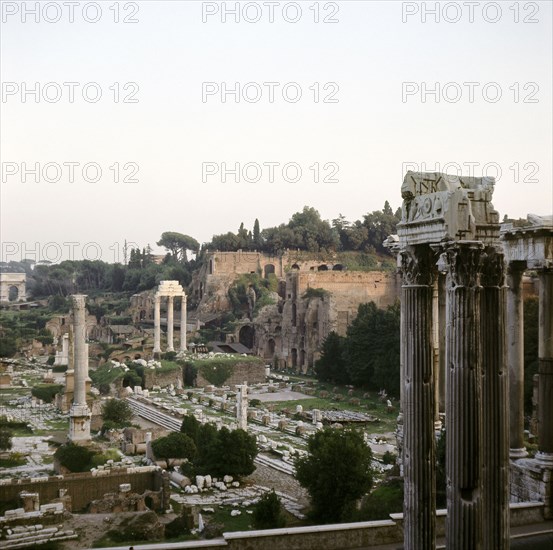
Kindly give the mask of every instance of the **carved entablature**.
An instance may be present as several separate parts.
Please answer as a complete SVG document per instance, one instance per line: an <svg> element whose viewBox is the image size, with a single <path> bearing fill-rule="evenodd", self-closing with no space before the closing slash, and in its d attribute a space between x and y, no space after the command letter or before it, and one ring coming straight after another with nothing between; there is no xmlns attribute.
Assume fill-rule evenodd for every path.
<svg viewBox="0 0 553 550"><path fill-rule="evenodd" d="M402 196L404 200L402 210L402 220L398 226L398 233L401 247L420 244L435 244L445 241L481 240L485 242L492 242L497 239L499 227L499 215L493 208L491 201L494 184L494 178L459 177L440 173L422 173L408 171L402 186Z"/></svg>
<svg viewBox="0 0 553 550"><path fill-rule="evenodd" d="M530 269L546 269L553 268L553 216L539 216L532 214L528 214L528 225L516 227L511 224L506 224L501 227L501 238L506 257L506 261L510 264L513 262L522 262Z"/></svg>

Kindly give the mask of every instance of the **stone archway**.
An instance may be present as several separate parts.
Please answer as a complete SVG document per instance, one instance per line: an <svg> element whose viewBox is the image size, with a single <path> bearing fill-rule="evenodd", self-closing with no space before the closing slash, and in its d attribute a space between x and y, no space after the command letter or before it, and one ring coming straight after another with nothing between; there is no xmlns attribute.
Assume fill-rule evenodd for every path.
<svg viewBox="0 0 553 550"><path fill-rule="evenodd" d="M265 358L269 359L273 357L275 352L275 340L271 338L267 341L265 352Z"/></svg>
<svg viewBox="0 0 553 550"><path fill-rule="evenodd" d="M19 290L17 286L13 285L9 287L8 292L8 301L10 302L17 301L19 297Z"/></svg>
<svg viewBox="0 0 553 550"><path fill-rule="evenodd" d="M264 268L264 275L266 279L270 274L275 274L275 266L272 264L266 264Z"/></svg>
<svg viewBox="0 0 553 550"><path fill-rule="evenodd" d="M255 329L250 325L245 325L240 329L239 334L239 343L240 343L249 349L253 349L255 338Z"/></svg>

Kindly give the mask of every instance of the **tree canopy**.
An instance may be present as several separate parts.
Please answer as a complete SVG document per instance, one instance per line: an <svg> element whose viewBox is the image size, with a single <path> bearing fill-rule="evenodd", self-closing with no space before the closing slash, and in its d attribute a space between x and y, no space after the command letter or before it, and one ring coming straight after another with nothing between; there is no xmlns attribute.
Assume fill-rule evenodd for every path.
<svg viewBox="0 0 553 550"><path fill-rule="evenodd" d="M308 456L300 457L296 462L296 477L299 482L311 495L311 514L315 520L324 523L344 521L349 519L355 507L355 502L363 496L372 486L373 472L371 465L372 451L365 443L362 434L350 429L340 429L326 428L308 437Z"/></svg>
<svg viewBox="0 0 553 550"><path fill-rule="evenodd" d="M167 249L176 260L182 262L187 260L186 250L189 250L194 252L198 251L200 247L198 242L194 238L177 232L169 231L167 232L163 232L160 239L156 244Z"/></svg>
<svg viewBox="0 0 553 550"><path fill-rule="evenodd" d="M165 460L168 468L170 467L171 459L184 459L193 460L197 451L195 443L190 437L183 433L179 432L172 432L167 436L154 440L151 445L156 458Z"/></svg>

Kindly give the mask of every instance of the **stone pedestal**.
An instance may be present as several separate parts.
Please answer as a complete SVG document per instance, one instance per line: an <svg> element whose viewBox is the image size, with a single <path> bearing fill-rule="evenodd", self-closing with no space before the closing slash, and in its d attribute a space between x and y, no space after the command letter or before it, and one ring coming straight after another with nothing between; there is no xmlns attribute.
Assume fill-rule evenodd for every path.
<svg viewBox="0 0 553 550"><path fill-rule="evenodd" d="M403 409L404 436L403 441L404 491L404 508L405 526L404 547L409 550L430 549L435 548L435 421L433 359L434 353L432 325L433 301L432 275L433 269L433 254L429 247L417 247L401 253L404 284L402 288L402 311L403 317L402 336L406 351L402 356L404 370Z"/></svg>

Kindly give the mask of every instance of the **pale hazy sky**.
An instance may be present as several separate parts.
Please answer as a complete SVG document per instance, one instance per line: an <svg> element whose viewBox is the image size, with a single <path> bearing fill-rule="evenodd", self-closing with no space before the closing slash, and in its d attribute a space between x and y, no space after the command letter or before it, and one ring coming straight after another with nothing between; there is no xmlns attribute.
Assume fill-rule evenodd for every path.
<svg viewBox="0 0 553 550"><path fill-rule="evenodd" d="M440 21L430 12L437 2L356 1L240 2L239 23L231 12L237 2L163 1L119 2L80 2L73 11L63 2L2 2L1 45L1 222L2 260L18 260L23 256L53 260L59 255L115 260L124 240L142 245L153 244L165 230L184 232L205 243L214 234L236 229L242 221L250 229L257 216L263 228L284 222L305 205L315 206L326 220L342 214L352 221L390 201L394 209L401 204L400 187L406 168L455 172L458 165L466 175L499 175L493 202L501 215L551 214L552 210L552 2L439 2ZM222 165L248 167L236 183L232 173L222 178ZM223 103L221 89L238 84L249 100L229 94ZM23 183L22 170L33 170L39 162L39 183L31 172ZM435 89L438 82L439 98L422 90ZM73 183L68 163L76 163ZM39 12L23 15L38 4ZM38 103L32 92L38 82ZM102 170L97 183L95 165ZM302 99L292 103L298 90ZM81 170L89 164L84 181ZM297 166L302 175L295 183Z"/></svg>

